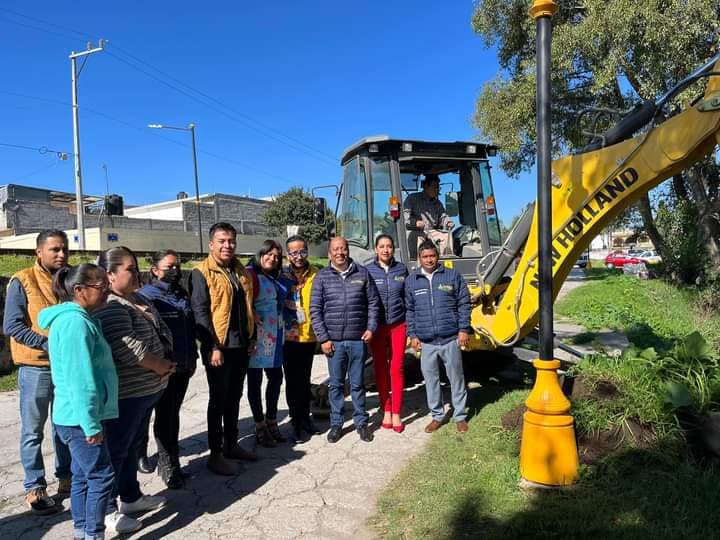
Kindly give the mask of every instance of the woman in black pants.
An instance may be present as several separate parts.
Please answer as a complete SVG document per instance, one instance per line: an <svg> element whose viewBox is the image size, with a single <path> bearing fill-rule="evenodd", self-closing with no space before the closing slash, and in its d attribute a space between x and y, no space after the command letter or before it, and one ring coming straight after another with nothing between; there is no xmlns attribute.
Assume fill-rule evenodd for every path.
<svg viewBox="0 0 720 540"><path fill-rule="evenodd" d="M171 332L173 341L173 359L176 363L176 371L170 376L167 387L155 408L154 433L158 449L158 473L169 488L178 489L183 487L186 474L181 471L179 459L179 445L180 409L186 393L189 382L196 368L197 354L194 317L190 305L189 296L180 284L181 274L181 264L177 252L168 249L158 252L153 256L151 271L152 277L150 283L141 288L139 292L153 304Z"/></svg>

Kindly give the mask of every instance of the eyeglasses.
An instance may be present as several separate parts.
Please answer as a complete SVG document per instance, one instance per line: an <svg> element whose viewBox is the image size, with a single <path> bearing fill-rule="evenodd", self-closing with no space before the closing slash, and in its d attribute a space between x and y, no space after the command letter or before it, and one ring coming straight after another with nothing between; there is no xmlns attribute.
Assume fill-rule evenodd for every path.
<svg viewBox="0 0 720 540"><path fill-rule="evenodd" d="M103 283L101 284L88 284L82 285L85 287L92 288L97 290L103 292L109 291L111 289L109 285L110 284Z"/></svg>
<svg viewBox="0 0 720 540"><path fill-rule="evenodd" d="M288 252L288 256L291 257L307 257L308 255L308 250L304 249L303 250L299 250L293 251Z"/></svg>

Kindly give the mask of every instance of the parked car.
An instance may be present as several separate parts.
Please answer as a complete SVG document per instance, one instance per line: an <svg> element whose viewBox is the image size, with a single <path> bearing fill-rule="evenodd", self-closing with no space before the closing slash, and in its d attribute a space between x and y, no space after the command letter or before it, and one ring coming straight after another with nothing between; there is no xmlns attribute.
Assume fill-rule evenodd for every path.
<svg viewBox="0 0 720 540"><path fill-rule="evenodd" d="M648 250L641 253L638 257L647 264L658 264L662 262L662 258L658 255L656 251L652 250Z"/></svg>
<svg viewBox="0 0 720 540"><path fill-rule="evenodd" d="M644 250L637 248L630 248L627 252L628 255L632 257L638 257L646 250Z"/></svg>
<svg viewBox="0 0 720 540"><path fill-rule="evenodd" d="M589 261L589 257L587 252L583 252L580 256L576 263L577 266L583 269L587 267Z"/></svg>
<svg viewBox="0 0 720 540"><path fill-rule="evenodd" d="M607 255L605 259L605 263L608 268L623 268L627 264L639 264L643 262L640 258L622 252L616 251Z"/></svg>

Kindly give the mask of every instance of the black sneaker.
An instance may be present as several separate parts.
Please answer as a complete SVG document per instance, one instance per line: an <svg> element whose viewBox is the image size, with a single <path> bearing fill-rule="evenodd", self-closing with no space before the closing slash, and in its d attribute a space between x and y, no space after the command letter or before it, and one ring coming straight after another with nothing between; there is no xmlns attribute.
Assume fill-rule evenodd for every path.
<svg viewBox="0 0 720 540"><path fill-rule="evenodd" d="M320 434L321 432L310 418L308 417L307 419L302 422L302 428L310 434L313 435Z"/></svg>
<svg viewBox="0 0 720 540"><path fill-rule="evenodd" d="M336 443L342 436L342 426L332 426L329 431L327 437L328 442L332 443Z"/></svg>
<svg viewBox="0 0 720 540"><path fill-rule="evenodd" d="M363 425L357 429L360 439L365 442L371 442L374 438L373 433L367 425Z"/></svg>
<svg viewBox="0 0 720 540"><path fill-rule="evenodd" d="M309 437L303 430L299 425L293 425L293 438L296 443L303 443L308 441Z"/></svg>
<svg viewBox="0 0 720 540"><path fill-rule="evenodd" d="M39 487L26 492L26 503L34 515L46 515L56 513L62 508L57 505L55 500L47 494L47 491L45 487Z"/></svg>

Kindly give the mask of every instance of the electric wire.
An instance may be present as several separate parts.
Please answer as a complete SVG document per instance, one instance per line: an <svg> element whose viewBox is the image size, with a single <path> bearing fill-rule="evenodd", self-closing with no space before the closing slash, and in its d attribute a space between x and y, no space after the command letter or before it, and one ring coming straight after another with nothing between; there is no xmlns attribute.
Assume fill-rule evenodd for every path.
<svg viewBox="0 0 720 540"><path fill-rule="evenodd" d="M125 64L152 79L237 123L319 161L334 168L337 164L333 156L279 130L261 122L246 114L236 110L223 102L172 76L124 49L108 41L104 51L108 55ZM0 7L1 11L74 34L87 38L93 39L91 35L34 17L28 16L13 10ZM62 37L70 37L64 34L11 19L3 19L14 24ZM189 92L161 78L147 70L137 65L137 63L144 65L174 82L190 90ZM108 50L108 46L133 60L134 63ZM79 71L85 66L84 61ZM206 100L200 99L198 95Z"/></svg>
<svg viewBox="0 0 720 540"><path fill-rule="evenodd" d="M186 148L191 148L190 144L183 143L172 138L161 134L156 130L151 130L144 127L141 127L98 110L85 106L80 106L81 111L87 112L144 134L153 136L179 146ZM242 168L282 182L291 186L299 185L299 181L294 181L287 178L264 170L251 164L212 152L198 148L198 153ZM0 94L10 95L27 99L70 107L72 106L69 102L24 94L4 90L0 90ZM28 147L30 149L37 150L36 148ZM67 155L73 155L71 152Z"/></svg>

